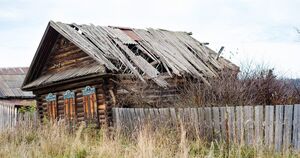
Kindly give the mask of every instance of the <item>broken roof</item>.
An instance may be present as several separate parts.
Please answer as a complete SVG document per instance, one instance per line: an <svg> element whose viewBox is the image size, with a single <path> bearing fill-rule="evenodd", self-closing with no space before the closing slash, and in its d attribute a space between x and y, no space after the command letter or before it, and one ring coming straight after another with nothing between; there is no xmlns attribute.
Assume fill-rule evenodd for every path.
<svg viewBox="0 0 300 158"><path fill-rule="evenodd" d="M208 48L185 32L177 32L150 28L146 30L140 29L96 26L92 24L88 25L68 24L50 21L29 70L29 72L24 82L24 89L40 85L42 82L38 84L31 84L40 77L42 65L51 52L51 48L54 44L56 38L61 35L73 43L94 59L101 65L104 65L109 72L120 73L131 73L145 83L145 78L150 78L161 87L165 87L169 84L163 79L163 75L167 74L171 77L174 75L180 76L185 75L190 75L202 79L203 82L209 84L208 78L218 77L218 73L224 69L238 70L237 66L222 58L216 59L217 53ZM69 77L67 75L65 79Z"/></svg>
<svg viewBox="0 0 300 158"><path fill-rule="evenodd" d="M14 68L0 68L0 98L4 99L9 98L32 98L34 97L32 93L30 92L25 92L21 90L21 87L26 74L28 70L28 68L22 67L18 67Z"/></svg>

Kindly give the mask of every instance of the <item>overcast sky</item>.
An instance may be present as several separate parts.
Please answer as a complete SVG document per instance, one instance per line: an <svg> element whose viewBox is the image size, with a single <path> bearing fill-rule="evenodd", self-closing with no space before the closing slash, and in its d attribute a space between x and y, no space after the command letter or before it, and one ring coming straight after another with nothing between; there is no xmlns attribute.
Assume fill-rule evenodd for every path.
<svg viewBox="0 0 300 158"><path fill-rule="evenodd" d="M209 42L212 49L218 51L221 46L225 46L224 56L238 65L251 61L255 63L263 63L271 67L275 67L277 71L288 77L300 77L300 37L295 28L300 28L300 0L263 0L222 0L152 0L148 1L138 0L107 0L103 1L99 0L86 0L82 1L76 0L53 0L49 1L43 0L0 0L0 67L29 66L49 20L59 21L69 23L87 24L91 23L104 26L124 26L138 28L161 28L171 30L186 31L193 32L193 36L201 42Z"/></svg>

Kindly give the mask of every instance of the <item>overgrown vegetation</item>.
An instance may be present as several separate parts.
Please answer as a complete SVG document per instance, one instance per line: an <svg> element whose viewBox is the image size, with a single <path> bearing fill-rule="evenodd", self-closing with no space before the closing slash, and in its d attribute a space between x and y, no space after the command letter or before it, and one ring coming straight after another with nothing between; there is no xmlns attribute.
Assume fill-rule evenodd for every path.
<svg viewBox="0 0 300 158"><path fill-rule="evenodd" d="M141 158L164 157L217 157L221 158L226 157L241 157L245 158L249 157L300 157L299 153L295 153L291 151L285 151L281 153L271 151L259 146L250 146L248 147L239 145L231 144L230 145L222 142L212 142L210 143L197 137L192 138L188 137L185 128L179 126L178 129L158 128L154 130L148 127L143 128L130 136L126 136L116 133L107 137L104 132L93 129L80 127L75 131L71 132L64 126L62 122L55 124L48 124L37 127L25 125L20 125L14 129L9 129L0 132L0 157L7 157L11 158L22 157L33 157L48 157L65 158L72 157L77 158L100 157L136 157Z"/></svg>
<svg viewBox="0 0 300 158"><path fill-rule="evenodd" d="M180 125L173 128L165 127L160 127L153 128L146 125L142 128L129 135L122 134L116 131L111 131L109 133L91 128L87 128L83 125L72 131L61 121L54 124L44 120L44 124L38 126L32 122L28 123L19 123L16 128L0 131L0 157L7 157L11 158L20 157L53 157L60 158L113 157L136 157L141 158L164 157L206 157L210 158L215 157L222 158L241 157L245 158L260 157L300 157L300 153L290 150L279 152L275 152L264 147L255 145L249 146L234 144L230 144L210 138L206 139L198 134L195 130ZM185 86L177 104L193 106L244 105L290 104L299 103L300 99L299 87L299 81L293 80L281 79L274 75L273 69L258 68L253 71L249 69L238 74L225 72L221 74L219 79L211 80L211 86L191 82ZM30 112L34 111L34 106L20 110L26 112Z"/></svg>
<svg viewBox="0 0 300 158"><path fill-rule="evenodd" d="M179 103L183 105L202 106L222 106L229 105L233 106L240 105L272 105L295 104L300 103L300 88L299 84L296 80L280 78L274 74L274 69L270 69L263 66L259 66L253 69L249 66L242 69L244 70L237 74L236 72L222 72L219 77L211 81L211 86L199 83L190 83L186 85L180 99Z"/></svg>
<svg viewBox="0 0 300 158"><path fill-rule="evenodd" d="M300 80L294 79L288 79L275 75L274 69L263 65L259 65L253 66L253 64L249 64L242 67L240 72L230 71L224 71L219 74L219 77L209 79L210 85L205 84L196 79L192 79L186 76L187 82L177 88L180 94L177 98L173 97L175 102L166 103L160 99L150 100L157 103L148 104L149 99L147 95L157 96L166 94L167 97L168 95L162 87L159 95L159 88L154 88L149 85L141 88L138 93L131 92L126 95L121 97L117 106L124 107L171 107L175 106L182 107L218 106L256 105L272 105L295 104L300 104ZM153 88L153 94L148 92L144 95L144 91Z"/></svg>

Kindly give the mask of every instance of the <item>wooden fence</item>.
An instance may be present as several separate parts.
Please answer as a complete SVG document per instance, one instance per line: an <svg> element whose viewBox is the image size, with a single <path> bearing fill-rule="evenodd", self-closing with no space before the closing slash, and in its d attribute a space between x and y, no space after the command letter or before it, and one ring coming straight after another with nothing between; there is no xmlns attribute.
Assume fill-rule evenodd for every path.
<svg viewBox="0 0 300 158"><path fill-rule="evenodd" d="M300 150L300 105L277 105L275 106L247 106L225 107L214 107L192 108L161 108L157 109L153 108L114 108L113 110L114 126L118 129L131 131L142 126L145 121L149 121L155 125L162 123L167 123L173 125L178 125L179 122L183 122L183 125L187 125L195 129L198 133L206 136L210 136L214 139L222 139L231 143L234 143L250 145L262 145L271 149L275 149L277 151L291 149Z"/></svg>
<svg viewBox="0 0 300 158"><path fill-rule="evenodd" d="M18 108L14 106L9 104L5 105L6 104L0 104L0 130L7 128L15 127L18 123L22 122L23 124L25 123L29 125L30 124L36 123L37 121L36 113L28 112L24 112L20 113L18 110Z"/></svg>

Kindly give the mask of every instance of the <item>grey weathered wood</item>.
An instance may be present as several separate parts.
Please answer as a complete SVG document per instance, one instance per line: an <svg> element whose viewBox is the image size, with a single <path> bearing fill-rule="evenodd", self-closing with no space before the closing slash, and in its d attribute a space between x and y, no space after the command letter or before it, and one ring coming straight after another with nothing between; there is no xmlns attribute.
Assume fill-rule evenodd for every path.
<svg viewBox="0 0 300 158"><path fill-rule="evenodd" d="M199 108L197 109L198 115L199 124L198 122L199 128L199 135L204 135L205 133L205 120L204 109L203 108Z"/></svg>
<svg viewBox="0 0 300 158"><path fill-rule="evenodd" d="M155 118L154 109L150 108L149 109L149 116L150 120L154 120Z"/></svg>
<svg viewBox="0 0 300 158"><path fill-rule="evenodd" d="M167 122L167 118L166 120L167 115L164 110L166 110L164 108L160 108L159 110L158 108L159 116L161 118L159 118L161 122Z"/></svg>
<svg viewBox="0 0 300 158"><path fill-rule="evenodd" d="M133 111L135 118L134 116L135 128L140 128L141 124L142 126L141 122L142 122L141 118L140 114L141 115L138 109L139 108L135 108L133 109L134 113Z"/></svg>
<svg viewBox="0 0 300 158"><path fill-rule="evenodd" d="M226 107L220 107L220 111L221 121L221 131L222 137L225 141L227 139L226 136L227 138L227 133L228 131L226 129L226 122L227 124L226 119Z"/></svg>
<svg viewBox="0 0 300 158"><path fill-rule="evenodd" d="M183 115L184 119L182 120L184 120L184 124L188 126L187 127L191 128L190 127L191 119L190 115L191 116L190 108L184 108L183 111Z"/></svg>
<svg viewBox="0 0 300 158"><path fill-rule="evenodd" d="M251 145L253 144L254 135L253 114L253 107L251 106L245 106L244 109L245 121L244 119L245 132L246 144Z"/></svg>
<svg viewBox="0 0 300 158"><path fill-rule="evenodd" d="M182 123L184 122L184 109L183 108L179 108L178 111L178 116L177 114L179 122Z"/></svg>
<svg viewBox="0 0 300 158"><path fill-rule="evenodd" d="M228 119L229 135L231 143L235 143L236 141L235 126L236 128L235 121L235 111L234 107L227 107Z"/></svg>
<svg viewBox="0 0 300 158"><path fill-rule="evenodd" d="M273 133L274 134L273 130L274 112L274 106L266 106L265 109L265 145L270 148L272 148L274 144L273 145L274 140L273 137L274 139L273 135L274 137Z"/></svg>
<svg viewBox="0 0 300 158"><path fill-rule="evenodd" d="M113 108L112 110L112 114L114 125L116 129L120 129L119 126L119 121L120 121L119 117L118 108Z"/></svg>
<svg viewBox="0 0 300 158"><path fill-rule="evenodd" d="M175 125L177 124L177 120L175 108L170 108L170 113L172 121L172 124Z"/></svg>
<svg viewBox="0 0 300 158"><path fill-rule="evenodd" d="M283 110L284 106L280 105L277 105L275 108L275 138L274 142L275 151L279 151L282 149L283 129Z"/></svg>
<svg viewBox="0 0 300 158"><path fill-rule="evenodd" d="M255 120L254 124L255 132L255 144L259 146L262 146L263 142L263 130L264 132L263 123L263 119L264 121L263 115L264 117L263 113L264 107L262 106L256 106L254 110L255 110Z"/></svg>
<svg viewBox="0 0 300 158"><path fill-rule="evenodd" d="M284 121L283 138L283 149L285 150L289 149L290 145L291 147L292 135L292 123L293 109L293 105L285 105L284 108Z"/></svg>
<svg viewBox="0 0 300 158"><path fill-rule="evenodd" d="M197 109L195 108L191 108L191 115L193 127L197 134L199 134L199 125L198 122L199 124Z"/></svg>
<svg viewBox="0 0 300 158"><path fill-rule="evenodd" d="M245 139L244 134L244 113L243 108L242 106L238 106L237 108L236 106L236 116L237 134L236 134L238 142L242 145L243 145L245 141L244 137Z"/></svg>
<svg viewBox="0 0 300 158"><path fill-rule="evenodd" d="M274 147L278 151L283 145L285 149L292 147L299 150L300 145L299 143L300 105L293 106L291 105L282 106L278 105L276 106L256 106L254 109L252 106L222 107L186 108L181 108L177 109L173 108L151 109L135 108L136 109L117 108L113 109L113 115L116 126L120 125L125 130L132 131L143 125L143 122L147 119L155 125L166 123L171 120L173 125L177 126L179 121L176 116L180 117L183 123L198 133L202 136L209 137L213 136L213 130L215 134L214 138L220 137L222 139L229 140L232 142L242 144L245 142L248 144L255 144L259 146L264 145L269 148ZM0 115L0 119L5 115L9 115L11 108L0 106L0 114L4 112L4 115ZM7 118L4 122L0 120L1 126L10 126L9 121Z"/></svg>
<svg viewBox="0 0 300 158"><path fill-rule="evenodd" d="M213 112L213 121L214 129L214 133L216 137L216 138L220 139L221 133L220 120L220 116L219 107L214 107L212 108Z"/></svg>
<svg viewBox="0 0 300 158"><path fill-rule="evenodd" d="M210 139L211 138L213 133L213 129L212 116L212 112L211 107L204 107L205 124L206 126L205 125L207 135Z"/></svg>
<svg viewBox="0 0 300 158"><path fill-rule="evenodd" d="M293 125L293 146L295 150L300 151L300 104L296 104L294 107L294 115L293 122L294 120Z"/></svg>
<svg viewBox="0 0 300 158"><path fill-rule="evenodd" d="M131 109L127 109L126 114L127 112L127 122L129 123L128 126L129 124L129 128L132 132L134 129L134 121L133 123L134 120L132 118L132 114Z"/></svg>

